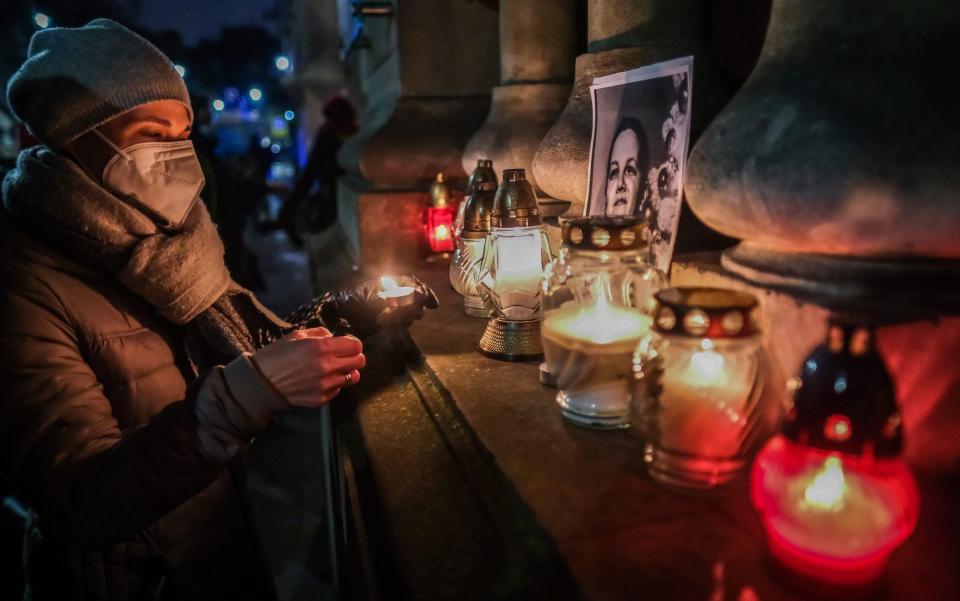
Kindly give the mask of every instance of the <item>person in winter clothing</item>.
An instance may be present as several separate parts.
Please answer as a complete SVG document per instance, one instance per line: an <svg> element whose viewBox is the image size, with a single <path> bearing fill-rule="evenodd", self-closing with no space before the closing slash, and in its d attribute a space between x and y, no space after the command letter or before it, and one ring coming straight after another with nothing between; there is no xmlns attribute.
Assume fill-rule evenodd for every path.
<svg viewBox="0 0 960 601"><path fill-rule="evenodd" d="M287 320L280 319L234 282L223 262L223 247L204 204L196 200L204 181L189 135L193 116L186 87L170 61L150 43L113 21L98 19L78 29L52 28L34 34L26 61L8 83L8 104L42 144L23 151L3 182L0 231L0 477L30 505L24 556L27 598L35 601L83 599L140 600L273 599L273 584L259 557L243 502L243 457L254 436L288 407L319 407L359 380L365 361L360 338L384 325L406 325L437 303L432 291L413 277L418 304L392 311L376 300L375 285L324 295ZM350 326L358 337L330 335L335 326Z"/></svg>

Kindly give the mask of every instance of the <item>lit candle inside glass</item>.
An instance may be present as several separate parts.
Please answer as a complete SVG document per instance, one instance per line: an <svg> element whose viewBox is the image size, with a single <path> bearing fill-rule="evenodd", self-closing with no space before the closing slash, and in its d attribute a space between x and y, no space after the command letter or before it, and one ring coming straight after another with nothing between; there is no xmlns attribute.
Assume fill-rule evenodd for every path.
<svg viewBox="0 0 960 601"><path fill-rule="evenodd" d="M500 230L496 231L492 241L488 240L487 244L495 246L495 259L490 269L481 276L481 282L490 292L491 300L505 318L511 320L530 320L540 318L540 295L544 261L543 256L542 227L527 227Z"/></svg>
<svg viewBox="0 0 960 601"><path fill-rule="evenodd" d="M393 277L385 276L380 277L380 289L377 294L382 299L391 307L395 307L414 303L414 298L415 288L408 286L399 286Z"/></svg>
<svg viewBox="0 0 960 601"><path fill-rule="evenodd" d="M555 375L559 392L558 400L570 419L587 425L601 426L609 419L608 427L622 427L628 424L630 394L628 380L631 370L631 358L634 349L642 337L648 333L652 319L639 311L611 303L602 291L596 298L596 302L588 305L569 302L545 315L542 328L545 358L551 373Z"/></svg>
<svg viewBox="0 0 960 601"><path fill-rule="evenodd" d="M750 408L757 367L754 355L742 354L725 357L722 349L710 339L701 339L695 347L687 346L678 341L673 342L666 362L660 404L660 443L663 447L701 457L730 457L736 455L741 445Z"/></svg>
<svg viewBox="0 0 960 601"><path fill-rule="evenodd" d="M889 555L913 529L916 521L917 495L913 480L905 466L898 460L868 458L814 450L776 436L758 457L754 470L752 493L754 503L763 515L772 553L786 565L815 579L852 584L867 582L879 575Z"/></svg>

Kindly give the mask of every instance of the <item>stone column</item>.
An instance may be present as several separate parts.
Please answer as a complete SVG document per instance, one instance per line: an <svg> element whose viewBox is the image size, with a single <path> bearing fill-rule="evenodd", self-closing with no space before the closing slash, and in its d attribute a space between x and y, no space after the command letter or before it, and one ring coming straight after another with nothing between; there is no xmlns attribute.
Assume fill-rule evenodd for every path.
<svg viewBox="0 0 960 601"><path fill-rule="evenodd" d="M856 308L927 312L960 309L960 169L960 146L953 135L960 130L960 118L952 101L960 91L953 74L960 66L957 53L949 50L960 33L960 4L944 0L919 4L885 3L865 10L863 4L812 0L797 2L774 0L766 41L758 63L747 83L705 132L692 151L688 167L686 195L693 212L714 229L745 241L725 255L724 266L749 280L794 290L836 305L847 303Z"/></svg>
<svg viewBox="0 0 960 601"><path fill-rule="evenodd" d="M532 174L531 164L538 145L565 105L572 81L576 31L574 0L501 0L499 21L500 43L500 85L493 89L491 110L482 127L473 135L463 155L463 166L469 173L475 166L478 158L491 158L497 171L512 168L524 168L539 197L544 195Z"/></svg>
<svg viewBox="0 0 960 601"><path fill-rule="evenodd" d="M955 471L960 459L958 395L960 391L960 231L960 145L956 140L960 119L951 99L959 97L954 74L960 69L960 59L954 49L960 29L960 4L946 0L921 3L880 3L774 0L764 49L749 80L701 136L689 158L685 194L692 209L707 225L744 241L722 254L722 270L675 270L673 281L695 285L713 277L732 286L748 286L763 299L768 345L786 376L796 374L803 354L816 343L827 310L849 312L887 325L878 330L879 348L895 381L904 421L907 459L924 469Z"/></svg>
<svg viewBox="0 0 960 601"><path fill-rule="evenodd" d="M588 53L576 58L574 85L566 106L558 119L542 141L533 161L533 173L542 190L552 197L573 201L567 214L582 214L587 192L589 150L592 127L592 112L589 86L596 77L690 54L695 55L693 129L709 120L706 116L714 114L711 86L700 86L703 57L703 40L705 36L705 10L703 0L588 0Z"/></svg>
<svg viewBox="0 0 960 601"><path fill-rule="evenodd" d="M350 257L355 265L376 270L414 259L419 245L421 212L426 205L428 186L438 171L443 171L453 186L465 185L466 175L460 160L469 137L479 127L489 107L489 90L497 81L497 12L491 6L470 0L396 0L390 15L368 18L365 24L366 40L346 56L351 89L361 102L361 131L343 146L339 161L347 172L338 182L338 226L314 241L312 254L319 269L333 257ZM342 3L340 8L349 10L349 3Z"/></svg>

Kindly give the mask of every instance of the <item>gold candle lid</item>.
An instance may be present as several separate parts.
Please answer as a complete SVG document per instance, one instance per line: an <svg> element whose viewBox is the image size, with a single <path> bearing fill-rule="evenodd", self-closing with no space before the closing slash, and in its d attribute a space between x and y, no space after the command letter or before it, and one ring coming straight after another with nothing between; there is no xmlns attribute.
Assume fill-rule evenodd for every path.
<svg viewBox="0 0 960 601"><path fill-rule="evenodd" d="M727 289L703 287L678 287L660 290L654 296L657 302L655 311L654 328L659 332L667 335L702 338L739 338L751 336L757 332L750 314L758 303L755 297L747 293Z"/></svg>
<svg viewBox="0 0 960 601"><path fill-rule="evenodd" d="M526 178L524 169L508 169L503 171L503 180L496 192L491 219L491 226L495 228L516 228L543 225L542 218L537 200L532 186Z"/></svg>
<svg viewBox="0 0 960 601"><path fill-rule="evenodd" d="M478 184L477 189L465 200L466 204L464 212L464 224L460 237L467 239L474 239L485 238L491 227L491 214L495 198L496 184L491 181L483 181Z"/></svg>
<svg viewBox="0 0 960 601"><path fill-rule="evenodd" d="M477 191L481 183L489 182L493 184L495 190L498 183L496 173L493 168L493 161L490 159L478 159L476 167L469 177L466 190L468 195Z"/></svg>
<svg viewBox="0 0 960 601"><path fill-rule="evenodd" d="M445 177L443 172L438 172L430 187L430 198L431 206L438 208L443 208L449 206L452 196L451 190L445 181Z"/></svg>

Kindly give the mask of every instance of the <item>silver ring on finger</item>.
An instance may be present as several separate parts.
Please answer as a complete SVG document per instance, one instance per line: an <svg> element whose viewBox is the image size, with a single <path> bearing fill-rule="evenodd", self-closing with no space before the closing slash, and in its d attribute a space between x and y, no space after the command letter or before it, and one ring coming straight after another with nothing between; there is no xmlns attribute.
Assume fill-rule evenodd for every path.
<svg viewBox="0 0 960 601"><path fill-rule="evenodd" d="M352 382L352 373L346 373L345 375L344 373L345 381L346 385L349 386Z"/></svg>

